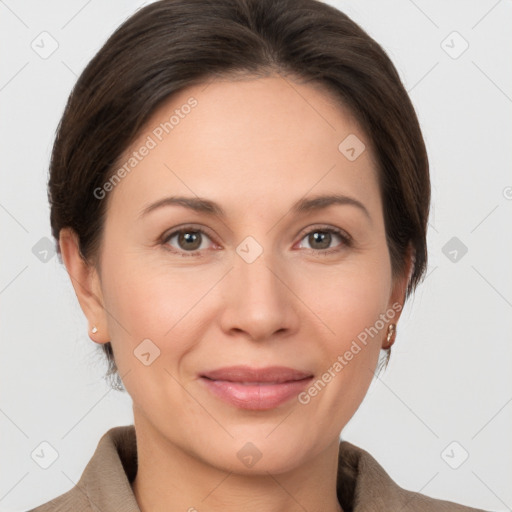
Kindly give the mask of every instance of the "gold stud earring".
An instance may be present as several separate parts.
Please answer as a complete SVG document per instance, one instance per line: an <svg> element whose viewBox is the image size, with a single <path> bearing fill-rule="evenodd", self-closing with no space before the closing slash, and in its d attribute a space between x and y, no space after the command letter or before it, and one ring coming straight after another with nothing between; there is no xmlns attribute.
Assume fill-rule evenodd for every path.
<svg viewBox="0 0 512 512"><path fill-rule="evenodd" d="M396 334L396 324L393 323L389 324L388 329L386 340L387 344L386 348L389 348L394 342L394 338Z"/></svg>

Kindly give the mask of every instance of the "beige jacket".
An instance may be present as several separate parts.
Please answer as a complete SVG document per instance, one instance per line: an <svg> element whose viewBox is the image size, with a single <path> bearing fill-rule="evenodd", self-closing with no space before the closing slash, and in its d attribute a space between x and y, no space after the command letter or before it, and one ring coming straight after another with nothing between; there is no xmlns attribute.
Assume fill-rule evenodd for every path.
<svg viewBox="0 0 512 512"><path fill-rule="evenodd" d="M77 485L67 492L48 502L30 511L31 512L140 512L131 487L131 483L135 477L137 469L137 455L135 429L133 425L112 428L104 434L100 440L93 456L87 465ZM484 511L426 497L417 493L406 491L393 482L386 472L369 453L346 441L340 441L337 494L344 512L409 512L467 512Z"/></svg>

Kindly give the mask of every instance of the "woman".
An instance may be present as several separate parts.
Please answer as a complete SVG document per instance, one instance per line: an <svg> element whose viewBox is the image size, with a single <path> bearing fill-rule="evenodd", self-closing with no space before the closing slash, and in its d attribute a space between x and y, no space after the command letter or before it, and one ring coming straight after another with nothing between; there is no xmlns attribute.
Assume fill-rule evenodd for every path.
<svg viewBox="0 0 512 512"><path fill-rule="evenodd" d="M365 397L383 349L388 358L404 303L424 276L427 260L426 235L430 198L428 161L417 117L395 69L381 47L343 13L316 0L163 0L142 8L112 35L80 76L64 112L53 149L49 185L52 231L89 326L91 339L102 346L109 361L109 375L127 390L133 400L134 426L112 428L102 438L79 483L67 493L33 510L120 510L249 510L285 511L477 510L400 489L370 454L338 437Z"/></svg>

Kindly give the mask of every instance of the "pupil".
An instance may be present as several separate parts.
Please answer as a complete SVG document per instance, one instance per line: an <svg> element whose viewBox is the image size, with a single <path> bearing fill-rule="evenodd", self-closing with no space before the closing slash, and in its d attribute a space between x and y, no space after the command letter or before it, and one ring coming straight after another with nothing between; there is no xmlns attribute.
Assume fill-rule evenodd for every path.
<svg viewBox="0 0 512 512"><path fill-rule="evenodd" d="M200 246L200 237L196 234L191 234L191 232L182 232L179 237L179 241L180 245L184 242L183 244L184 248L187 248L191 250L195 250L199 248ZM190 245L190 242L192 242L192 245ZM195 241L195 246L194 244Z"/></svg>
<svg viewBox="0 0 512 512"><path fill-rule="evenodd" d="M310 239L309 241L310 245L313 245L312 242L320 242L321 247L316 247L319 248L328 248L330 244L331 238L331 234L329 233L315 232L310 235Z"/></svg>

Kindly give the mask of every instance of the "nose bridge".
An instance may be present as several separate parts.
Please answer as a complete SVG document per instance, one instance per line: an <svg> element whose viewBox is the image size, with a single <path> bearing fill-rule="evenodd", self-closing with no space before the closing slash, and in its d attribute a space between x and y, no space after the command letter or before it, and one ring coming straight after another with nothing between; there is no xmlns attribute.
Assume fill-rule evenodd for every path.
<svg viewBox="0 0 512 512"><path fill-rule="evenodd" d="M283 291L279 289L281 285L278 281L275 275L276 270L270 271L279 265L276 265L276 256L272 252L271 246L268 244L264 247L252 236L248 236L237 246L233 279L240 279L240 294L239 299L242 301L246 298L251 301L262 302L270 305L271 302L279 302Z"/></svg>
<svg viewBox="0 0 512 512"><path fill-rule="evenodd" d="M254 339L263 339L271 336L275 331L292 328L295 316L292 301L292 294L282 281L286 281L283 268L279 263L278 256L274 255L270 247L263 247L254 236L248 236L237 246L233 269L229 274L229 299L224 312L224 328L231 329L235 328L244 331Z"/></svg>

